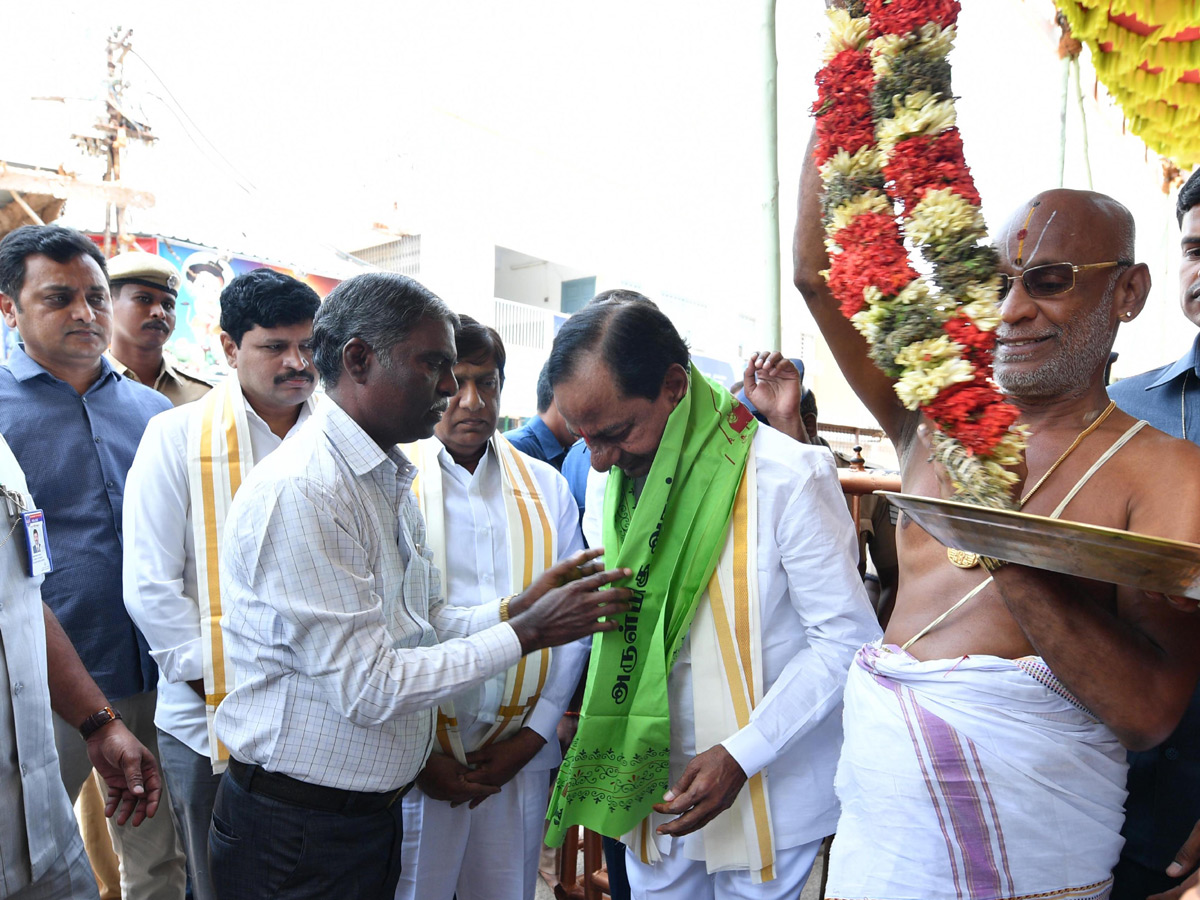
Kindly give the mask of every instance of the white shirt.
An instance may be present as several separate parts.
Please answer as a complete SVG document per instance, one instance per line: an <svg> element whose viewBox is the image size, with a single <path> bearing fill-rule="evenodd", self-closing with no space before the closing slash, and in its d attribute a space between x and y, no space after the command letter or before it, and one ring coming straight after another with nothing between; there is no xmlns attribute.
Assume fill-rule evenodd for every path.
<svg viewBox="0 0 1200 900"><path fill-rule="evenodd" d="M11 896L42 877L66 852L78 828L61 777L55 744L48 685L46 639L40 587L45 576L29 576L25 533L20 520L10 517L6 502L0 499L0 654L0 764L0 794L6 807L4 827L0 827L0 896ZM25 477L7 443L0 436L0 486L22 496L25 509L34 508ZM54 520L46 520L46 538L54 554Z"/></svg>
<svg viewBox="0 0 1200 900"><path fill-rule="evenodd" d="M224 641L233 669L230 693L216 712L216 731L235 759L315 784L374 793L394 790L415 779L431 750L437 702L514 666L522 651L511 625L499 622L498 600L472 609L448 607L440 597L440 579L426 544L425 526L410 488L416 469L396 447L386 453L332 400L321 405L297 435L273 453L270 465L255 467L232 502L220 555Z"/></svg>
<svg viewBox="0 0 1200 900"><path fill-rule="evenodd" d="M473 474L455 462L445 447L436 456L442 472L443 505L448 538L446 549L446 601L457 606L477 606L491 601L510 584L511 559L506 535L508 523L502 492L500 466L489 445ZM551 666L540 697L525 724L548 742L525 767L531 770L551 769L562 760L555 729L573 694L589 654L592 641L588 638L553 649ZM537 481L553 528L557 529L559 558L565 557L583 548L577 507L565 478L549 464L527 456L525 462ZM471 747L497 720L497 712L503 701L503 674L454 697L455 713L465 742Z"/></svg>
<svg viewBox="0 0 1200 900"><path fill-rule="evenodd" d="M196 561L187 460L187 424L195 409L188 404L158 414L150 421L140 443L126 482L123 518L123 591L126 608L148 643L159 672L155 724L200 755L210 755L204 700L185 682L204 678ZM256 465L283 442L244 399L253 458ZM307 403L286 438L291 438L310 415Z"/></svg>
<svg viewBox="0 0 1200 900"><path fill-rule="evenodd" d="M842 741L841 700L850 665L857 649L881 634L857 570L857 540L831 456L825 448L801 444L769 427L760 425L754 438L758 501L758 570L762 629L763 677L767 690L746 726L721 743L749 776L766 768L776 845L785 849L833 834L839 811L832 784ZM671 734L670 775L673 784L695 753L690 641L686 637L668 682ZM606 477L588 479L587 511L602 508ZM668 852L670 837L655 836L661 851ZM673 817L655 815L655 826Z"/></svg>

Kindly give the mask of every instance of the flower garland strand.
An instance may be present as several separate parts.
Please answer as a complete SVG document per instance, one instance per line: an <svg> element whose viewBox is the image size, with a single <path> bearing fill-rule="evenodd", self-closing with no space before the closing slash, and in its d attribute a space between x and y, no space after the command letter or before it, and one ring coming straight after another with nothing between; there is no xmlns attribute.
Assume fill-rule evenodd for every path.
<svg viewBox="0 0 1200 900"><path fill-rule="evenodd" d="M959 0L850 0L843 9L830 9L831 33L817 81L815 160L824 184L823 212L830 266L824 275L841 309L870 344L870 356L885 373L897 378L896 393L907 408L921 411L935 423L934 456L949 472L959 499L989 506L1014 506L1010 488L1018 478L1009 468L1019 462L1025 443L1016 408L1004 402L990 377L999 286L996 252L987 245L979 195L965 161L955 116L948 58L955 36ZM933 269L930 279L919 274L910 262L906 237Z"/></svg>

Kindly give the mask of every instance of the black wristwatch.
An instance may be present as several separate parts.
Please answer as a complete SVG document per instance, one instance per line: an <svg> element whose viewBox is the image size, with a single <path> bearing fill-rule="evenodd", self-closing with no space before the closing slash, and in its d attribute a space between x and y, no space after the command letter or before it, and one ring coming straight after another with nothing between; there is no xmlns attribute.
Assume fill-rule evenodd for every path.
<svg viewBox="0 0 1200 900"><path fill-rule="evenodd" d="M109 706L105 707L86 718L79 727L82 737L86 740L102 727L112 722L123 718L120 712Z"/></svg>

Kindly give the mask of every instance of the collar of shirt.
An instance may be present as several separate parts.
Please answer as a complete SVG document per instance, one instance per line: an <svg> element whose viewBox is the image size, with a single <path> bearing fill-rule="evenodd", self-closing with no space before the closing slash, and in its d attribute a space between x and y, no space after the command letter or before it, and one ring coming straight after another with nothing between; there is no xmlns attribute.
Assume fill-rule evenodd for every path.
<svg viewBox="0 0 1200 900"><path fill-rule="evenodd" d="M160 361L160 367L153 383L148 386L161 392L164 382L169 381L180 383L182 379L177 369L174 368L164 354ZM133 370L118 359L113 355L111 349L104 352L104 357L118 374L137 383L143 383Z"/></svg>
<svg viewBox="0 0 1200 900"><path fill-rule="evenodd" d="M456 479L459 483L467 485L476 480L482 480L487 471L494 463L494 455L489 441L474 473L470 472L464 467L458 464L445 446L441 445L438 455L438 460L443 472Z"/></svg>
<svg viewBox="0 0 1200 900"><path fill-rule="evenodd" d="M283 438L275 436L269 425L254 409L249 400L243 393L243 402L249 426L262 433L271 435L274 439L269 448L260 453L256 444L254 448L254 458L256 463L263 458L280 443L296 434L302 425L307 421L311 414L311 404L307 402L300 404L300 410L296 421Z"/></svg>
<svg viewBox="0 0 1200 900"><path fill-rule="evenodd" d="M143 383L133 370L113 355L110 348L104 352L103 357L117 374L137 383ZM161 360L158 374L153 385L147 385L158 390L159 383L166 377L174 375L165 358Z"/></svg>
<svg viewBox="0 0 1200 900"><path fill-rule="evenodd" d="M6 364L18 382L24 382L43 375L53 383L66 384L51 373L30 357L25 351L23 342L17 344L7 360ZM106 355L101 355L100 362L102 371L100 376L89 388L87 393L94 391L107 381L109 375L116 379L123 377L113 367Z"/></svg>
<svg viewBox="0 0 1200 900"><path fill-rule="evenodd" d="M416 468L397 446L385 452L332 398L328 398L319 405L314 417L322 422L334 452L342 457L355 476L360 477L386 464L393 466L402 489L406 490L411 484L416 474Z"/></svg>
<svg viewBox="0 0 1200 900"><path fill-rule="evenodd" d="M1155 380L1146 385L1145 390L1149 390L1164 385L1181 376L1190 369L1200 378L1200 335L1194 340L1192 348L1171 365L1165 368L1160 376Z"/></svg>
<svg viewBox="0 0 1200 900"><path fill-rule="evenodd" d="M564 455L566 450L559 442L557 438L538 414L528 424L531 434L535 437L544 455L547 460L555 459Z"/></svg>

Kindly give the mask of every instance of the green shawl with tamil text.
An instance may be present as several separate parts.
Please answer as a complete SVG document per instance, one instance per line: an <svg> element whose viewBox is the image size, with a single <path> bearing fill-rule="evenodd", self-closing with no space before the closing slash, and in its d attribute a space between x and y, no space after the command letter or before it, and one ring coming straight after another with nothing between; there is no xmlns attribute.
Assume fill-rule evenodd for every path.
<svg viewBox="0 0 1200 900"><path fill-rule="evenodd" d="M616 839L646 817L668 788L669 722L667 678L724 546L735 499L757 423L745 406L691 365L689 390L671 414L640 496L635 502L632 481L616 467L610 471L604 503L603 524L606 568L631 568L634 598L618 629L595 636L578 732L562 763L547 817L550 823L546 841L551 847L560 844L568 827L578 824Z"/></svg>

